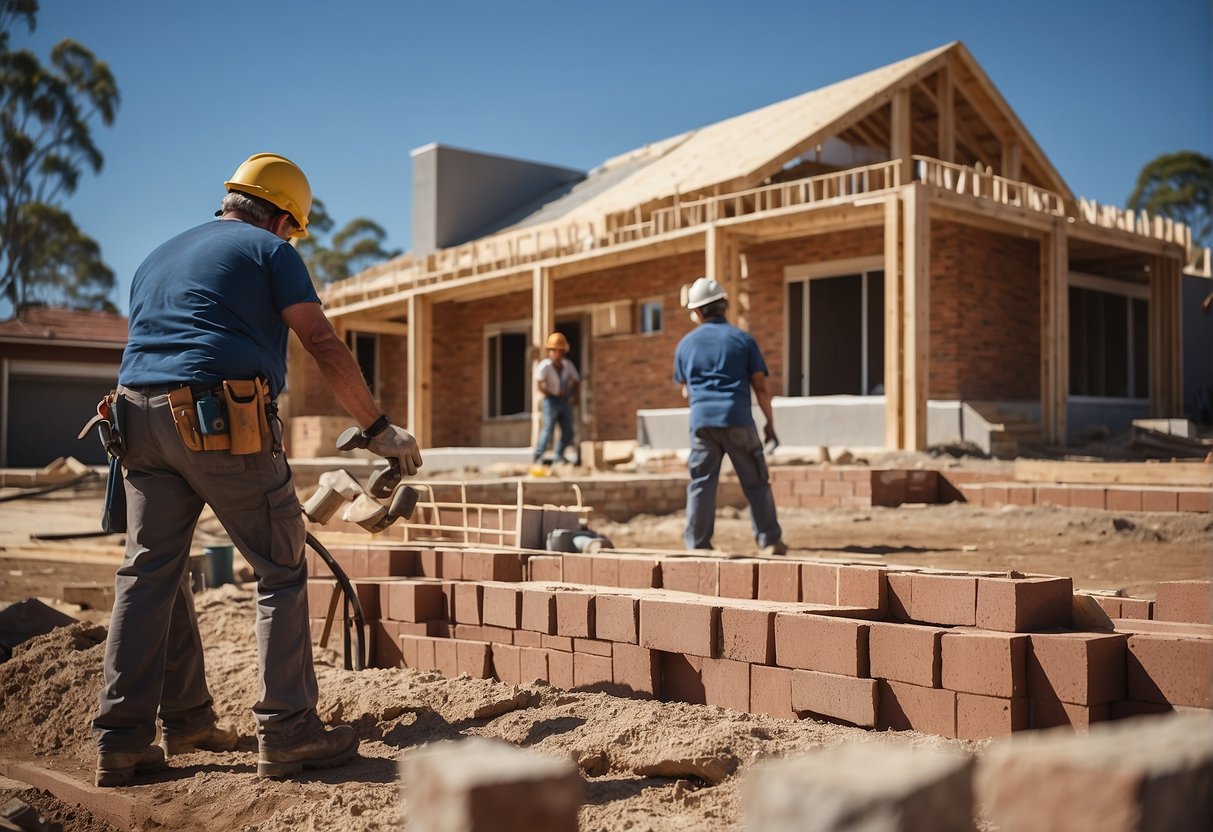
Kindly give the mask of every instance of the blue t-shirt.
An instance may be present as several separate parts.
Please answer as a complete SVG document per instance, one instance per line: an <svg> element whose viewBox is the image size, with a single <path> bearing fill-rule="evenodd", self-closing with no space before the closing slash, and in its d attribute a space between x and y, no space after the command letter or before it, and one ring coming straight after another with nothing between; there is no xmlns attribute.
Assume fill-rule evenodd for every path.
<svg viewBox="0 0 1213 832"><path fill-rule="evenodd" d="M757 372L767 374L768 370L756 341L752 336L721 319L709 319L683 337L676 349L674 367L674 381L687 384L691 410L690 427L692 433L702 427L743 427L755 425L751 407L751 375Z"/></svg>
<svg viewBox="0 0 1213 832"><path fill-rule="evenodd" d="M137 269L131 288L129 335L119 373L119 382L127 387L173 383L217 384L226 379L268 378L273 396L277 396L285 386L288 328L280 314L283 309L300 302L319 302L306 266L295 249L272 233L243 221L215 220L189 230L157 247Z"/></svg>

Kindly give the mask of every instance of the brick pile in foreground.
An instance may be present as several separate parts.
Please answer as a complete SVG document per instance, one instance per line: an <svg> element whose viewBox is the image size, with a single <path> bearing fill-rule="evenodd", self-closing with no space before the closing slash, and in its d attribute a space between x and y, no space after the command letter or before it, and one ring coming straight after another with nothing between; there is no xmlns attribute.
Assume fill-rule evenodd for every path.
<svg viewBox="0 0 1213 832"><path fill-rule="evenodd" d="M1075 595L1070 577L943 571L820 560L688 557L653 553L552 554L511 549L372 545L332 547L331 551L358 587L373 667L403 667L522 683L541 678L560 688L712 705L789 719L809 717L881 729L911 729L949 737L982 738L1062 725L1084 730L1092 723L1175 710L1213 708L1213 638L1209 581L1159 583L1156 601L1108 596L1081 596L1086 610L1093 604L1105 614L1097 626L1074 624ZM330 575L309 581L314 637L319 637L334 585ZM322 561L313 555L312 575L329 575Z"/></svg>
<svg viewBox="0 0 1213 832"><path fill-rule="evenodd" d="M1201 712L1145 717L1096 727L1087 735L1060 729L998 740L979 759L956 751L917 749L879 741L843 744L758 763L745 773L742 788L743 828L768 832L971 832L981 820L1007 832L1063 832L1093 828L1106 832L1154 832L1207 829L1213 809L1213 714ZM578 811L583 800L580 773L572 760L477 737L404 751L399 762L403 823L414 832L508 832L541 829L559 832L578 829Z"/></svg>

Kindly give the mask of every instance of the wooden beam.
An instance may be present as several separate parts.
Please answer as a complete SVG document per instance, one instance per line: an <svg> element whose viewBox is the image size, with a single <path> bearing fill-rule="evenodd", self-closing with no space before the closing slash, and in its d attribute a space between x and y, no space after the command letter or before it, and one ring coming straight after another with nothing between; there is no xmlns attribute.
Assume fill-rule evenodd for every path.
<svg viewBox="0 0 1213 832"><path fill-rule="evenodd" d="M705 250L705 276L715 280L723 286L729 301L731 315L733 322L738 328L748 331L749 304L748 291L744 290L741 283L739 256L739 248L733 236L714 223L707 231Z"/></svg>
<svg viewBox="0 0 1213 832"><path fill-rule="evenodd" d="M856 205L855 200L864 201L864 196L839 198L828 203L817 203L809 206L799 205L769 213L763 217L742 216L718 221L715 225L730 232L742 231L756 243L763 243L803 236L880 225L881 216L879 203Z"/></svg>
<svg viewBox="0 0 1213 832"><path fill-rule="evenodd" d="M408 398L408 411L409 427L421 448L431 447L433 441L432 430L432 358L433 352L432 333L432 299L423 295L411 295L408 300L407 366L409 391Z"/></svg>
<svg viewBox="0 0 1213 832"><path fill-rule="evenodd" d="M1040 241L1040 288L1041 342L1040 346L1041 424L1045 441L1054 444L1064 444L1066 440L1069 372L1068 293L1068 251L1065 222L1057 217L1052 231Z"/></svg>
<svg viewBox="0 0 1213 832"><path fill-rule="evenodd" d="M401 336L406 336L408 331L408 325L397 321L363 318L356 319L342 318L344 331Z"/></svg>
<svg viewBox="0 0 1213 832"><path fill-rule="evenodd" d="M532 352L531 375L526 382L532 389L531 395L532 401L532 424L531 447L537 443L542 421L542 398L534 389L534 371L539 363L546 355L546 339L555 328L554 293L554 280L551 269L537 266L532 270Z"/></svg>
<svg viewBox="0 0 1213 832"><path fill-rule="evenodd" d="M1022 181L1022 145L1016 140L1002 141L1001 175L1005 178L1018 181Z"/></svg>
<svg viewBox="0 0 1213 832"><path fill-rule="evenodd" d="M878 149L888 145L888 139L880 134L878 126L872 124L867 120L854 123L850 129L855 133L858 138L868 146Z"/></svg>
<svg viewBox="0 0 1213 832"><path fill-rule="evenodd" d="M902 212L900 199L895 194L884 201L885 308L885 339L884 386L886 398L885 437L885 448L899 450L905 447L905 419L903 390L904 364L903 341L903 320L904 292L901 236Z"/></svg>
<svg viewBox="0 0 1213 832"><path fill-rule="evenodd" d="M890 159L901 160L901 181L904 185L912 180L912 134L911 91L908 86L895 91L892 99L891 120Z"/></svg>
<svg viewBox="0 0 1213 832"><path fill-rule="evenodd" d="M674 256L703 250L705 232L703 226L665 234L660 241L644 239L612 246L606 250L584 252L546 261L543 265L551 270L554 278L559 279L648 261L661 257Z"/></svg>
<svg viewBox="0 0 1213 832"><path fill-rule="evenodd" d="M1182 416L1182 342L1180 261L1164 257L1156 257L1151 260L1149 283L1149 379L1150 411L1152 418L1168 418Z"/></svg>
<svg viewBox="0 0 1213 832"><path fill-rule="evenodd" d="M938 133L938 153L941 160L947 162L955 162L955 113L952 78L950 63L941 67L936 80L937 87Z"/></svg>
<svg viewBox="0 0 1213 832"><path fill-rule="evenodd" d="M903 392L905 419L904 450L923 451L927 446L927 407L929 392L930 316L930 227L929 192L925 188L913 184L903 188L904 267L903 350L905 370L903 377Z"/></svg>
<svg viewBox="0 0 1213 832"><path fill-rule="evenodd" d="M1068 235L1075 240L1118 248L1143 254L1184 259L1183 249L1179 244L1140 235L1119 229L1100 226L1079 220L1069 224Z"/></svg>
<svg viewBox="0 0 1213 832"><path fill-rule="evenodd" d="M1017 459L1014 464L1014 479L1019 483L1127 484L1180 487L1189 486L1209 487L1210 483L1210 466L1203 463L1111 462L1088 463L1068 461Z"/></svg>
<svg viewBox="0 0 1213 832"><path fill-rule="evenodd" d="M1001 204L985 198L962 195L938 186L924 186L929 190L933 213L943 218L992 230L1013 236L1038 238L1050 232L1053 226L1054 216L1030 209Z"/></svg>

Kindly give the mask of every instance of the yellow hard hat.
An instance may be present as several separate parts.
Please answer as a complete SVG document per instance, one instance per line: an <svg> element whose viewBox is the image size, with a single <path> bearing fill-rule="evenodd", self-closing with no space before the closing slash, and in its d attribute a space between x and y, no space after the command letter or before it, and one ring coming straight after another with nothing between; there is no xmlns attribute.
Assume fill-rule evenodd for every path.
<svg viewBox="0 0 1213 832"><path fill-rule="evenodd" d="M561 332L554 332L547 338L546 349L557 349L567 352L571 349L567 338Z"/></svg>
<svg viewBox="0 0 1213 832"><path fill-rule="evenodd" d="M307 237L308 216L313 202L310 184L300 168L288 159L280 155L271 153L261 153L251 156L239 166L230 179L223 184L230 191L236 191L261 198L290 214L299 228L291 236L297 238Z"/></svg>

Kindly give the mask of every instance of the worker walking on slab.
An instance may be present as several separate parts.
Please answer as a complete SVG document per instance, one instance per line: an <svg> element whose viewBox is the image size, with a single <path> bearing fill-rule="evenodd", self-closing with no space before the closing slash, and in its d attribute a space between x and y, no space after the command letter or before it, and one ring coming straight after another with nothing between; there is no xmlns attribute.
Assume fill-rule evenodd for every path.
<svg viewBox="0 0 1213 832"><path fill-rule="evenodd" d="M755 539L764 554L783 555L787 550L777 518L764 452L751 409L751 388L766 419L763 434L766 442L777 443L770 394L766 386L767 367L754 337L727 322L727 299L723 287L714 279L699 277L689 291L687 307L697 325L677 346L674 364L674 381L683 385L683 393L690 401L690 452L688 463L690 478L687 493L687 520L684 538L687 549L710 549L713 536L718 482L723 456L728 454L749 503Z"/></svg>
<svg viewBox="0 0 1213 832"><path fill-rule="evenodd" d="M555 449L555 461L567 462L564 456L566 449L574 444L574 422L573 407L576 403L580 376L572 361L568 357L570 345L564 333L554 332L548 337L546 344L548 356L539 363L535 372L536 390L543 397L541 414L542 420L538 440L534 450L533 460L534 464L540 464L551 442L555 427L559 426L560 436Z"/></svg>
<svg viewBox="0 0 1213 832"><path fill-rule="evenodd" d="M191 229L161 245L138 268L131 288L129 338L120 368L115 410L125 477L127 545L118 574L98 713L92 724L98 746L97 786L117 786L164 764L166 754L235 748L238 732L218 723L206 682L201 641L192 605L174 604L187 565L195 524L207 503L256 574L260 696L253 709L257 724L260 776L279 776L340 764L357 754L358 737L349 725L326 729L319 718L306 595L305 524L283 448L275 400L285 387L287 331L293 331L314 359L339 402L371 437L369 450L398 462L410 476L422 463L415 439L380 412L354 359L326 318L304 262L289 241L306 236L312 198L309 182L296 164L276 154L256 154L240 165L228 183L217 220ZM162 732L161 746L152 745L159 716Z"/></svg>

